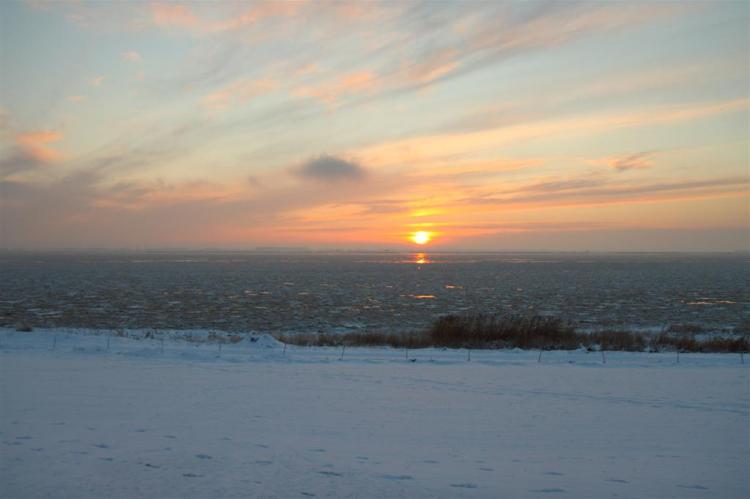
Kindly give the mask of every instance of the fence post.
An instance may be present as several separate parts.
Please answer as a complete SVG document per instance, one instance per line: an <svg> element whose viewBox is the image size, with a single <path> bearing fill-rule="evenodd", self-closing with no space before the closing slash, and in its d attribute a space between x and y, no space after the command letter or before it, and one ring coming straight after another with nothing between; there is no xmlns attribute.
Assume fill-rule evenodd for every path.
<svg viewBox="0 0 750 499"><path fill-rule="evenodd" d="M345 344L342 344L342 350L340 358L340 360L343 360L344 355L345 351Z"/></svg>
<svg viewBox="0 0 750 499"><path fill-rule="evenodd" d="M606 358L604 350L601 350L602 360L603 364L606 364Z"/></svg>
<svg viewBox="0 0 750 499"><path fill-rule="evenodd" d="M164 342L162 337L160 340L160 350L162 356L164 353Z"/></svg>
<svg viewBox="0 0 750 499"><path fill-rule="evenodd" d="M470 362L471 362L471 349L467 348L467 361Z"/></svg>
<svg viewBox="0 0 750 499"><path fill-rule="evenodd" d="M110 337L111 336L107 335L107 341L106 350L109 351L110 349Z"/></svg>
<svg viewBox="0 0 750 499"><path fill-rule="evenodd" d="M542 362L541 361L542 355L543 350L540 350L538 358L538 363Z"/></svg>
<svg viewBox="0 0 750 499"><path fill-rule="evenodd" d="M53 337L53 343L52 350L54 351L56 348L56 333Z"/></svg>

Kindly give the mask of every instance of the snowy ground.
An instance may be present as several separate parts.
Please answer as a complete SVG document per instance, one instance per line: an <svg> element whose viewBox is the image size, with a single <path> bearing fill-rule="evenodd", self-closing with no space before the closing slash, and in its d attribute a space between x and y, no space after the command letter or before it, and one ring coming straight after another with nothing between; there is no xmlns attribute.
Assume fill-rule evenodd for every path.
<svg viewBox="0 0 750 499"><path fill-rule="evenodd" d="M267 336L231 345L189 344L169 334L166 339L133 340L108 336L56 331L18 332L0 329L0 497L160 497L495 497L622 497L737 498L750 496L750 370L737 355L700 355L650 354L608 353L605 365L599 353L546 352L538 363L538 352L475 350L467 363L467 351L367 349L338 349L283 347Z"/></svg>

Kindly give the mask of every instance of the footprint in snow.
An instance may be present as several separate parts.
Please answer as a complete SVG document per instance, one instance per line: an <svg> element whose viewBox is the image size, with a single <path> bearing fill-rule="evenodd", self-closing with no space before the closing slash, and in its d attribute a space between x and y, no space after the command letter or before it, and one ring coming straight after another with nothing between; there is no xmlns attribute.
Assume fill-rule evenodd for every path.
<svg viewBox="0 0 750 499"><path fill-rule="evenodd" d="M195 457L206 460L207 459L212 459L212 456L204 454L196 454Z"/></svg>
<svg viewBox="0 0 750 499"><path fill-rule="evenodd" d="M99 448L103 449L107 449L111 447L110 446L106 444L101 443L100 444L96 444L93 446Z"/></svg>
<svg viewBox="0 0 750 499"><path fill-rule="evenodd" d="M307 497L315 497L316 495L312 493L306 492L301 492L300 494Z"/></svg>
<svg viewBox="0 0 750 499"><path fill-rule="evenodd" d="M529 490L529 492L536 493L563 493L567 492L563 489L559 488L546 488L544 489L539 489Z"/></svg>
<svg viewBox="0 0 750 499"><path fill-rule="evenodd" d="M344 475L341 473L329 471L318 471L319 474L326 476L335 477L340 477Z"/></svg>
<svg viewBox="0 0 750 499"><path fill-rule="evenodd" d="M475 484L471 483L457 483L453 484L450 484L451 487L457 488L474 489L478 488L479 487Z"/></svg>
<svg viewBox="0 0 750 499"><path fill-rule="evenodd" d="M701 485L682 485L678 484L677 487L681 488L697 490L709 490L709 488Z"/></svg>
<svg viewBox="0 0 750 499"><path fill-rule="evenodd" d="M554 476L564 476L564 474L559 472L551 471L549 472L542 473L545 475Z"/></svg>
<svg viewBox="0 0 750 499"><path fill-rule="evenodd" d="M264 465L269 465L273 463L273 461L267 460L257 460L256 459L255 464Z"/></svg>
<svg viewBox="0 0 750 499"><path fill-rule="evenodd" d="M439 462L440 461L432 460L425 460L422 462L429 464L438 464Z"/></svg>
<svg viewBox="0 0 750 499"><path fill-rule="evenodd" d="M412 476L408 475L395 475L387 474L385 475L381 475L378 477L382 479L393 480L399 480L397 481L406 480L412 480L413 478Z"/></svg>
<svg viewBox="0 0 750 499"><path fill-rule="evenodd" d="M326 449L320 448L311 448L313 449L308 449L308 451L313 452L323 453L326 452Z"/></svg>
<svg viewBox="0 0 750 499"><path fill-rule="evenodd" d="M607 479L604 481L608 482L617 483L621 483L625 484L630 483L626 480L620 479Z"/></svg>
<svg viewBox="0 0 750 499"><path fill-rule="evenodd" d="M163 438L172 439L176 439L177 437L173 435L164 435Z"/></svg>
<svg viewBox="0 0 750 499"><path fill-rule="evenodd" d="M490 472L495 470L493 468L485 467L480 467L479 470L484 471Z"/></svg>
<svg viewBox="0 0 750 499"><path fill-rule="evenodd" d="M183 475L181 476L192 478L194 478L202 476L194 473L183 473Z"/></svg>
<svg viewBox="0 0 750 499"><path fill-rule="evenodd" d="M39 452L44 450L44 448L31 448L30 450L34 451Z"/></svg>
<svg viewBox="0 0 750 499"><path fill-rule="evenodd" d="M16 438L16 440L30 440L33 438L30 436L19 436L14 438Z"/></svg>
<svg viewBox="0 0 750 499"><path fill-rule="evenodd" d="M145 463L144 466L147 467L151 468L158 469L161 467L159 466L148 463Z"/></svg>

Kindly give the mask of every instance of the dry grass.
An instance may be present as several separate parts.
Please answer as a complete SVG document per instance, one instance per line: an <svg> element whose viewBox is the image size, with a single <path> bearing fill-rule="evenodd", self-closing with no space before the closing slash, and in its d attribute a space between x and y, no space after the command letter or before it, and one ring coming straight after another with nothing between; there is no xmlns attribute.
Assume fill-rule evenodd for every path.
<svg viewBox="0 0 750 499"><path fill-rule="evenodd" d="M557 318L537 316L530 317L516 316L502 317L485 314L474 314L470 315L450 315L439 318L427 333L432 346L482 348L565 349L576 349L581 343L581 335L575 332L574 328Z"/></svg>
<svg viewBox="0 0 750 499"><path fill-rule="evenodd" d="M388 346L395 348L423 348L431 346L426 335L418 333L405 333L401 334L389 333L365 332L361 333L331 334L319 333L284 334L277 336L278 340L288 344L303 346Z"/></svg>
<svg viewBox="0 0 750 499"><path fill-rule="evenodd" d="M510 348L556 350L570 350L583 347L593 350L630 351L735 352L749 352L750 346L746 335L698 339L692 327L671 327L658 334L617 330L605 330L588 333L579 332L571 325L556 317L532 316L502 316L487 314L467 314L463 315L447 315L436 320L428 330L421 332L398 334L373 332L337 334L316 333L280 335L276 338L285 343L302 346L389 346L395 348L421 348L432 347L497 349Z"/></svg>

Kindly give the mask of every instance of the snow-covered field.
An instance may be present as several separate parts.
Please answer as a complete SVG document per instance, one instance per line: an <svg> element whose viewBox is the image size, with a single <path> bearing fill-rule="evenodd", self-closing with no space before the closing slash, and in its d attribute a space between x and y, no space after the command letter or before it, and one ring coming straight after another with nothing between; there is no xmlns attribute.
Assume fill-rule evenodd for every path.
<svg viewBox="0 0 750 499"><path fill-rule="evenodd" d="M287 347L266 336L233 344L187 343L173 334L146 340L49 330L24 333L0 329L0 497L160 497L473 497L621 497L738 498L750 496L750 364L741 364L739 355L682 354L678 364L676 354L607 353L605 365L599 353L546 351L538 363L538 351L473 351L468 363L466 350L346 349L341 360L341 349Z"/></svg>

